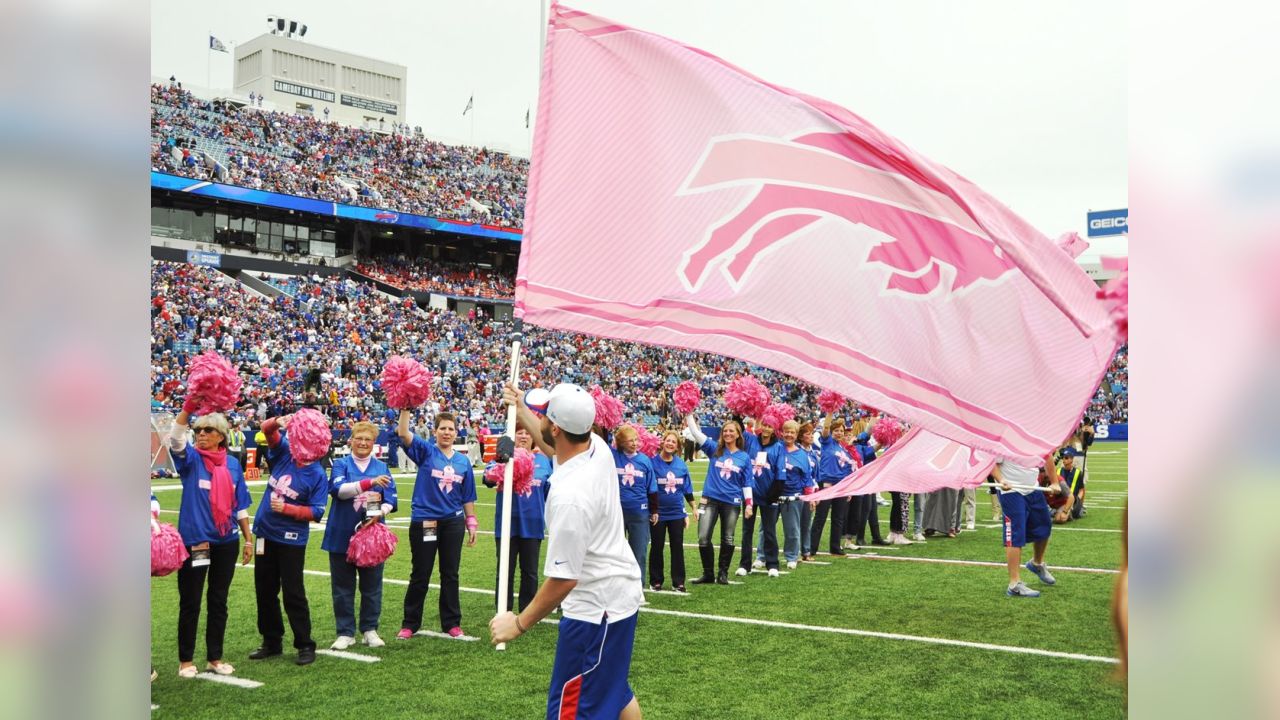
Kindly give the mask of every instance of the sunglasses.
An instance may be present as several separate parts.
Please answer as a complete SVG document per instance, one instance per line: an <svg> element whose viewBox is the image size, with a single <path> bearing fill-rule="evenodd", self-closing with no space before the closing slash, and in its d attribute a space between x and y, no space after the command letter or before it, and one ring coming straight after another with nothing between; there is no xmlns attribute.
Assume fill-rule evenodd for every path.
<svg viewBox="0 0 1280 720"><path fill-rule="evenodd" d="M207 432L212 433L216 433L221 434L217 429L212 427L207 426L203 426L194 428L193 432L198 434Z"/></svg>

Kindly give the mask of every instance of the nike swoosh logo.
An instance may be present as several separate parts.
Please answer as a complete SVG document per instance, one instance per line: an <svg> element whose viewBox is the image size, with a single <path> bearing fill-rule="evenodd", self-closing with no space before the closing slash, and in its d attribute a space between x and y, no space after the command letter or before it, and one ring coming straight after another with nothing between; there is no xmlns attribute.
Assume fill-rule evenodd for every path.
<svg viewBox="0 0 1280 720"><path fill-rule="evenodd" d="M557 560L558 561L554 561L553 564L556 565L562 564L567 561L563 561Z"/></svg>

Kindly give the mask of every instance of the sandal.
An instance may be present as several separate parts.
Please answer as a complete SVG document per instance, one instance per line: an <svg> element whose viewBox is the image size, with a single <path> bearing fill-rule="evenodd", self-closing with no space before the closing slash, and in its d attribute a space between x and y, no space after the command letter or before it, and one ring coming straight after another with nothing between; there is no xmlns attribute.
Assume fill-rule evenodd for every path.
<svg viewBox="0 0 1280 720"><path fill-rule="evenodd" d="M235 668L230 663L224 662L220 662L217 664L209 663L205 669L210 672L220 675L230 675L235 672Z"/></svg>

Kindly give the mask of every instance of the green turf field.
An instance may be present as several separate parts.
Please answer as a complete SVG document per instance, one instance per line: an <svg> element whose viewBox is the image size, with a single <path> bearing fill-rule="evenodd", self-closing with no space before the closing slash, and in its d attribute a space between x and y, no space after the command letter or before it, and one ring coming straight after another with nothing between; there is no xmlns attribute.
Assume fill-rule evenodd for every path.
<svg viewBox="0 0 1280 720"><path fill-rule="evenodd" d="M1126 715L1125 690L1110 659L1116 647L1108 617L1110 596L1121 555L1121 518L1127 497L1127 443L1099 443L1089 457L1090 485L1087 518L1054 530L1047 557L1059 583L1049 589L1024 570L1024 581L1044 593L1040 599L1008 599L1002 545L987 496L980 491L976 531L898 549L863 549L846 558L825 556L777 579L754 573L732 586L691 586L688 596L648 593L638 627L630 680L647 718L1114 718ZM376 664L320 655L311 667L295 667L287 635L285 656L254 663L245 656L258 645L252 568L238 568L231 591L225 659L237 667L236 677L263 683L254 689L176 677L177 577L152 579L152 662L161 675L152 685L153 717L194 718L542 718L556 636L556 626L545 622L499 654L488 642L487 623L493 614L496 558L493 536L482 533L475 548L464 548L461 570L463 629L478 642L424 637L395 641L410 564L404 528L413 477L397 477L402 503L400 548L386 566L381 633L388 646L373 650L358 644L349 651L380 658ZM316 643L326 649L334 636L327 558L320 548L320 531L313 530L308 559L307 588ZM481 530L493 530L493 491L479 487ZM175 522L181 491L158 490L166 521ZM691 578L699 567L693 527L686 532L685 554ZM439 630L434 585L427 599L423 629ZM203 616L195 658L203 670ZM692 467L697 487L706 469L703 460ZM882 528L887 534L886 508L880 508ZM176 480L156 480L155 488L175 484ZM251 485L255 506L262 490Z"/></svg>

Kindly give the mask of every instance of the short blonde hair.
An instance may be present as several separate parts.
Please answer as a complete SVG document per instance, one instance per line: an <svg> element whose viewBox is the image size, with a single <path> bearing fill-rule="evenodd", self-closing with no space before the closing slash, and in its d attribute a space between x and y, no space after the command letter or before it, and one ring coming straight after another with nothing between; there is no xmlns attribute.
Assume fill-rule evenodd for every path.
<svg viewBox="0 0 1280 720"><path fill-rule="evenodd" d="M616 430L614 434L615 440L618 442L625 442L638 436L638 434L634 427L627 425L623 425Z"/></svg>
<svg viewBox="0 0 1280 720"><path fill-rule="evenodd" d="M794 420L789 420L784 422L780 431L785 431L789 429L793 429L799 432L800 427L800 423Z"/></svg>
<svg viewBox="0 0 1280 720"><path fill-rule="evenodd" d="M379 429L377 425L368 421L361 421L353 424L351 431L351 437L353 438L358 434L363 432L371 434L375 442L379 434Z"/></svg>
<svg viewBox="0 0 1280 720"><path fill-rule="evenodd" d="M199 417L192 425L193 432L198 428L208 427L213 429L222 436L221 446L225 447L227 443L227 438L229 434L229 424L225 416L220 413L211 413Z"/></svg>

